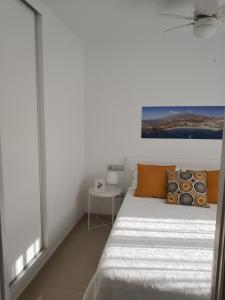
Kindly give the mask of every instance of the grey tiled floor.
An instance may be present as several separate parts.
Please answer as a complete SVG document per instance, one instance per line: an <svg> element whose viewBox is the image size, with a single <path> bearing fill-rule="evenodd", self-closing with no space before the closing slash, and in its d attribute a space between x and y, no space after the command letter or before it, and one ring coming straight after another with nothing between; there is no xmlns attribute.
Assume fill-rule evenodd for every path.
<svg viewBox="0 0 225 300"><path fill-rule="evenodd" d="M85 290L97 267L98 263L106 242L108 238L109 232L106 228L99 228L91 231L87 231L87 217L83 217L73 230L38 274L19 298L19 300L81 300Z"/></svg>

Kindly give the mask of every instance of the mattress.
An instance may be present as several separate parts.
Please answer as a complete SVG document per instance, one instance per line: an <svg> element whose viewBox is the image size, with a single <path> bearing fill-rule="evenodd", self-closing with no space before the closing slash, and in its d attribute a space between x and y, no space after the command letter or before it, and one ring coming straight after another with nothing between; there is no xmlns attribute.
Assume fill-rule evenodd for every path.
<svg viewBox="0 0 225 300"><path fill-rule="evenodd" d="M133 196L133 190L129 189L119 212L100 260L97 270L86 291L83 300L173 300L195 300L200 299L209 300L211 296L211 284L216 215L216 205L210 205L210 209L191 206L183 206L166 204L164 199L138 198Z"/></svg>

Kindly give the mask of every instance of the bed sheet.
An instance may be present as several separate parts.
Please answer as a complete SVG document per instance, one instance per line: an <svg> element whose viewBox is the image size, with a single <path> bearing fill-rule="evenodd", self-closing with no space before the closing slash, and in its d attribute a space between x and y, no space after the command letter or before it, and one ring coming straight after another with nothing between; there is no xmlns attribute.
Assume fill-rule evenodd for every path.
<svg viewBox="0 0 225 300"><path fill-rule="evenodd" d="M211 205L207 208L166 204L164 199L138 198L133 196L133 191L130 187L124 200L109 237L96 272L89 285L84 296L83 300L195 300L209 300L211 295L211 285L213 254L216 218L216 205Z"/></svg>

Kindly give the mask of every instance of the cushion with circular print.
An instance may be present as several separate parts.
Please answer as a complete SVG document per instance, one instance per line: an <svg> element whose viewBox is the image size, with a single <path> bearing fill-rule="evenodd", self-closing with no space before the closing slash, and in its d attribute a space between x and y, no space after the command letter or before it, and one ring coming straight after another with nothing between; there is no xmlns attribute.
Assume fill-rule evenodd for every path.
<svg viewBox="0 0 225 300"><path fill-rule="evenodd" d="M167 203L172 204L187 205L191 206L193 205L203 207L208 207L207 199L206 178L206 171L167 171L168 184Z"/></svg>

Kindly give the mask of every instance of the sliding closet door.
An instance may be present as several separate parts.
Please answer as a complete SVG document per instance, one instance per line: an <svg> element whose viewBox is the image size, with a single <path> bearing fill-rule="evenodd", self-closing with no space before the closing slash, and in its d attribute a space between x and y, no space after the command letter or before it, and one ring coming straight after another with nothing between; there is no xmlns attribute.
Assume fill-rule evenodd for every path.
<svg viewBox="0 0 225 300"><path fill-rule="evenodd" d="M35 38L35 13L20 0L3 0L2 4L4 8L1 15L1 24L5 28L1 28L1 55L3 59L1 64L0 77L2 93L0 101L0 120L2 156L2 169L5 210L6 244L8 264L8 270L10 282L16 278L29 264L40 250L41 246L41 226L40 203L39 164L39 153L37 105L36 43Z"/></svg>

